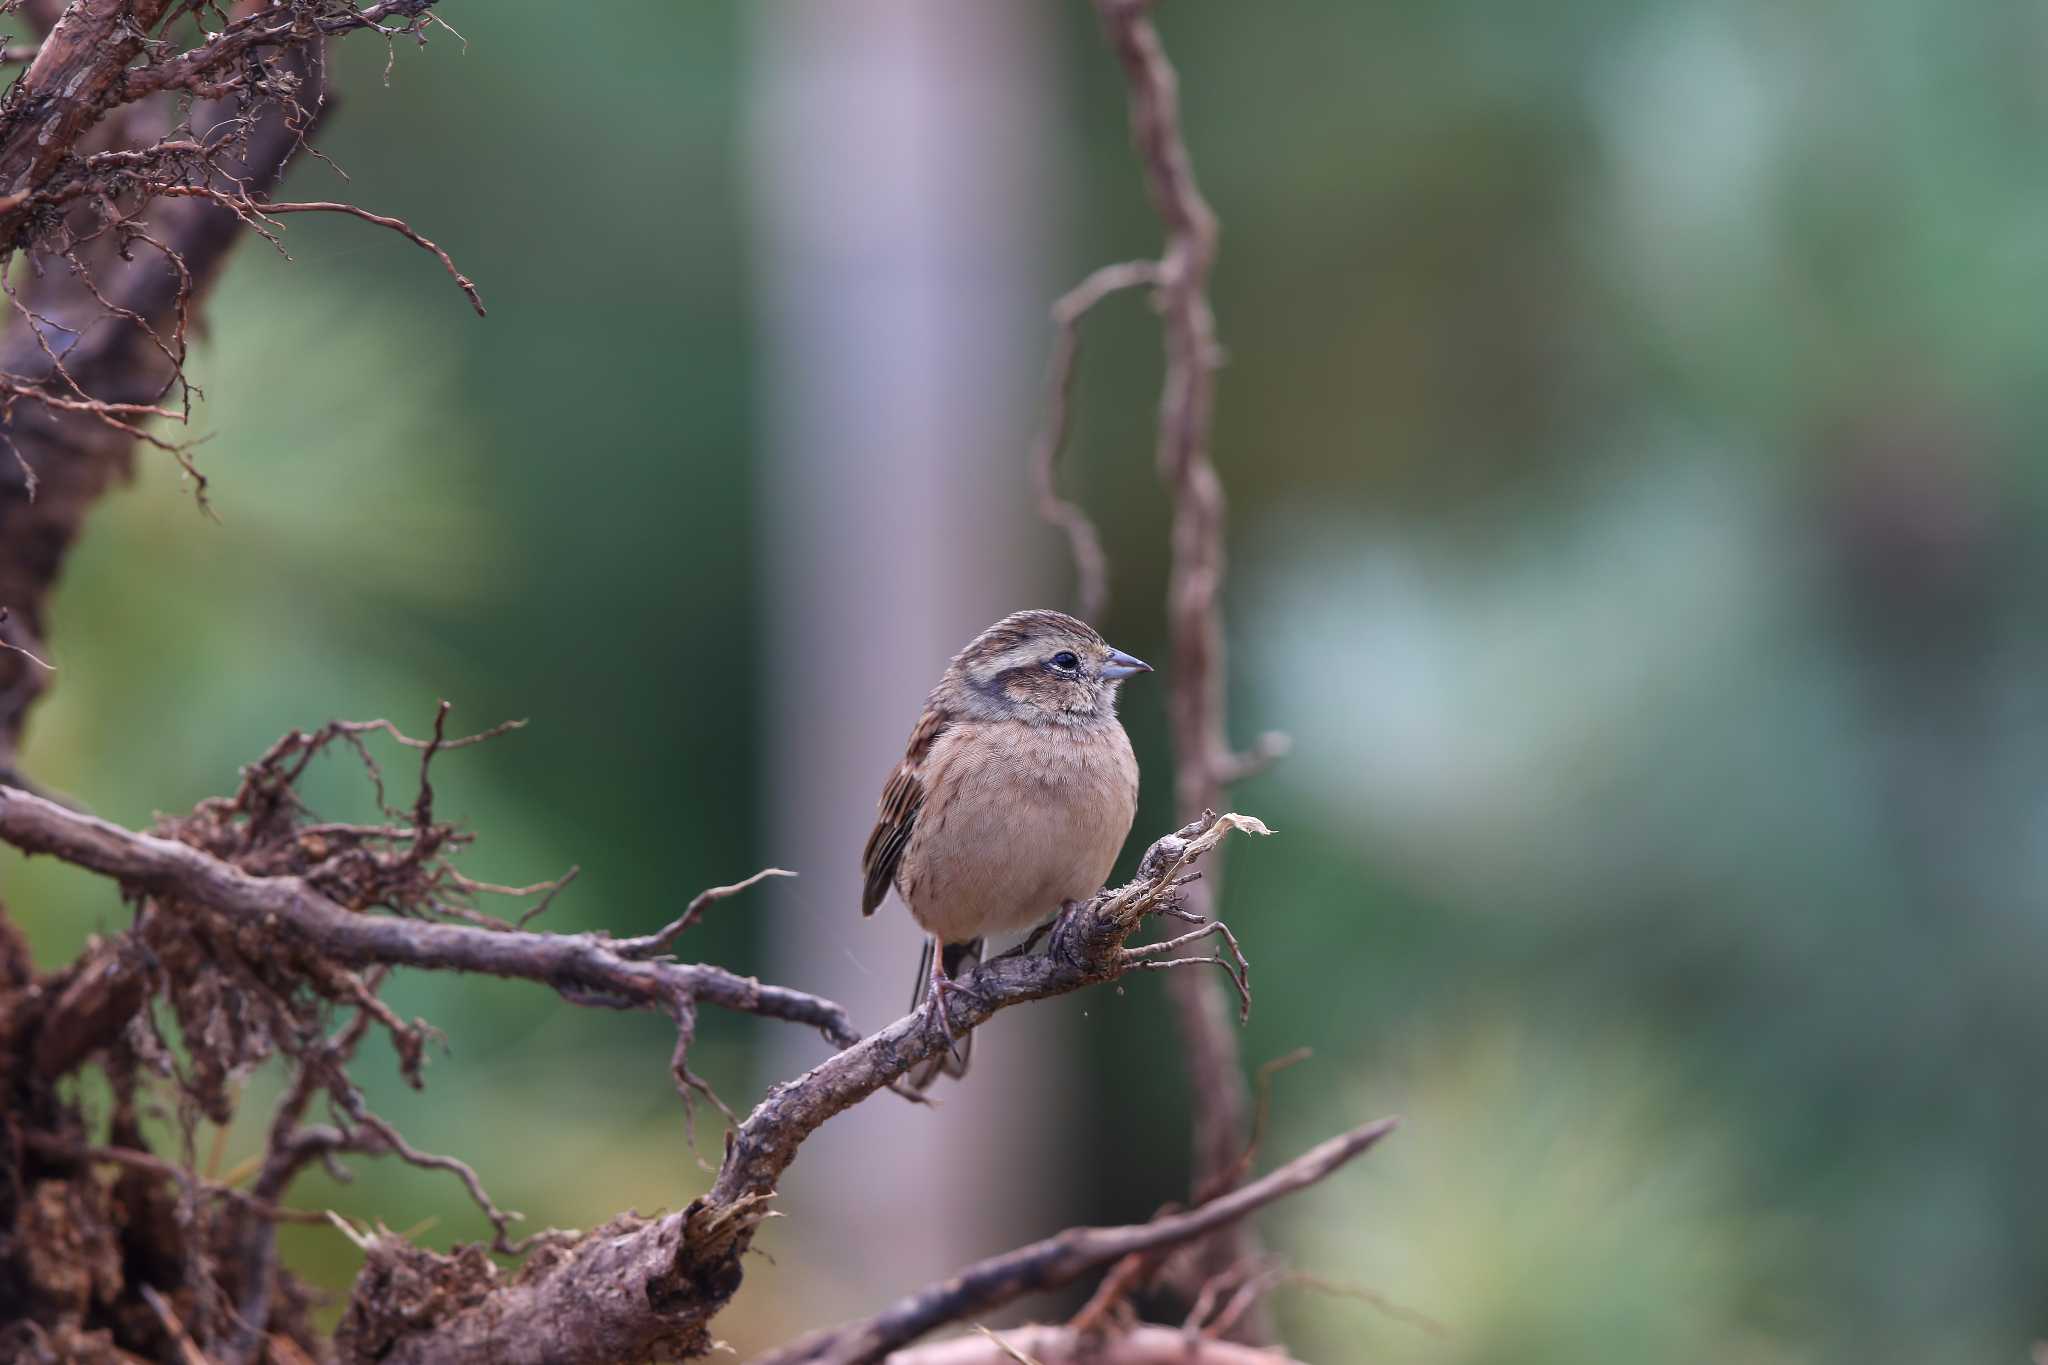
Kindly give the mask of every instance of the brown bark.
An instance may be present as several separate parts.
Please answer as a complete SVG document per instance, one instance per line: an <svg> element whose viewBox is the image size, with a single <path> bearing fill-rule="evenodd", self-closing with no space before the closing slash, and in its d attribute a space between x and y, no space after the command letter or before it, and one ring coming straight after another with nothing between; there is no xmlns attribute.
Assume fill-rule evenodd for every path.
<svg viewBox="0 0 2048 1365"><path fill-rule="evenodd" d="M47 657L48 599L90 507L131 469L136 438L127 410L156 405L177 377L185 321L217 280L243 225L235 212L212 201L159 202L136 225L144 236L93 243L73 270L53 264L20 290L22 301L0 342L0 375L7 376L0 423L0 554L0 643L16 646L0 652L0 776L14 772L26 713L44 687L48 671L31 654ZM46 185L100 115L99 102L139 50L139 22L153 22L162 5L127 6L98 0L66 9L0 120L0 178L9 199ZM277 184L315 119L273 105L257 115L239 146L223 146L208 183L221 190L232 175L257 195ZM291 67L307 85L306 109L318 109L320 60L311 52L292 58ZM25 208L0 211L0 240L15 240ZM154 110L133 120L138 131L163 132L168 115ZM203 122L227 115L224 106L202 102L194 117ZM35 93L76 79L79 93L61 98ZM69 400L63 407L35 401L34 392L50 392ZM113 422L97 403L124 415ZM85 90L101 92L88 106Z"/></svg>
<svg viewBox="0 0 2048 1365"><path fill-rule="evenodd" d="M890 1357L891 1365L1015 1365L1021 1359L1044 1365L1301 1365L1290 1355L1207 1338L1169 1327L1141 1326L1107 1339L1065 1327L1038 1325L991 1333L962 1336L901 1351Z"/></svg>
<svg viewBox="0 0 2048 1365"><path fill-rule="evenodd" d="M677 1083L689 1099L686 1051L699 1002L817 1027L843 1049L795 1080L774 1087L732 1134L713 1189L682 1212L657 1220L625 1218L574 1242L549 1238L511 1285L496 1284L486 1258L437 1256L388 1237L369 1238L346 1339L361 1360L435 1362L472 1360L586 1362L706 1347L705 1326L739 1286L742 1257L804 1140L831 1117L899 1081L913 1066L946 1047L949 1034L917 1012L862 1040L830 1002L703 964L650 960L677 937L668 931L638 941L493 929L366 913L335 903L299 875L257 876L191 843L131 831L26 792L0 786L0 841L106 875L147 899L142 914L183 921L180 937L208 942L229 931L241 957L294 965L301 971L396 966L481 973L540 982L579 1002L662 1009L678 1020ZM1241 958L1170 959L1162 950L1223 930L1211 925L1165 944L1129 950L1122 945L1151 914L1178 915L1199 863L1233 830L1265 833L1259 822L1234 815L1199 820L1152 845L1132 882L1103 892L1061 920L1047 954L1011 954L982 965L947 1002L950 1036L963 1034L1002 1009L1143 970L1220 966L1245 990ZM465 1165L408 1151L388 1128L378 1128L385 1149L460 1173L502 1230L502 1220ZM1223 1222L1290 1187L1282 1180L1262 1196L1184 1216L1193 1230ZM185 837L203 842L220 837L217 814L189 821ZM394 1306L426 1294L434 1309L394 1319ZM435 831L424 796L412 831ZM303 846L287 826L274 834L279 846ZM252 861L273 857L251 845Z"/></svg>
<svg viewBox="0 0 2048 1365"><path fill-rule="evenodd" d="M1182 128L1177 76L1149 14L1151 0L1095 0L1096 9L1126 78L1132 140L1165 240L1160 258L1102 266L1056 304L1047 420L1032 450L1031 464L1041 515L1065 533L1074 560L1081 611L1092 617L1107 603L1108 563L1092 521L1057 492L1056 475L1069 424L1069 404L1083 315L1115 292L1147 286L1163 322L1165 362L1155 458L1173 505L1167 614L1172 650L1169 703L1175 761L1176 808L1182 820L1225 805L1228 786L1285 750L1285 736L1266 734L1250 754L1234 753L1226 734L1224 634L1221 595L1225 574L1225 498L1209 450L1219 346L1208 286L1219 238L1216 217L1198 187ZM1228 1000L1217 980L1181 974L1168 982L1191 1093L1193 1190L1199 1200L1226 1190L1242 1177L1251 1129L1251 1097ZM1228 1227L1183 1259L1183 1290L1193 1295L1205 1279L1260 1256L1256 1229L1242 1222ZM1262 1307L1254 1307L1235 1328L1243 1340L1270 1340L1272 1327ZM1190 910L1206 919L1216 903L1217 868L1190 896Z"/></svg>
<svg viewBox="0 0 2048 1365"><path fill-rule="evenodd" d="M907 1297L866 1321L816 1334L761 1359L757 1365L871 1365L936 1326L977 1316L1023 1295L1060 1287L1113 1262L1180 1244L1235 1224L1257 1208L1322 1180L1384 1137L1394 1126L1394 1120L1380 1120L1333 1138L1254 1182L1186 1212L1165 1215L1128 1227L1074 1229L967 1268L950 1278Z"/></svg>
<svg viewBox="0 0 2048 1365"><path fill-rule="evenodd" d="M156 0L76 0L62 9L19 83L0 105L0 266L12 312L0 351L0 622L0 776L14 774L25 716L46 682L47 599L91 505L129 471L138 440L166 449L197 475L178 447L147 429L152 418L180 420L183 408L163 406L182 386L186 328L246 224L268 232L261 203L318 123L324 108L324 39L374 25L398 33L421 25L434 0L387 0L361 8L243 1L222 32L186 51L164 55L150 31L181 8ZM345 212L399 232L442 259L481 312L474 290L439 249L401 222L339 204L277 206L275 212ZM168 92L199 96L180 129Z"/></svg>
<svg viewBox="0 0 2048 1365"><path fill-rule="evenodd" d="M19 246L30 217L33 198L50 180L83 136L117 100L115 96L130 64L143 52L148 32L165 13L165 0L80 0L62 12L0 114L0 242Z"/></svg>

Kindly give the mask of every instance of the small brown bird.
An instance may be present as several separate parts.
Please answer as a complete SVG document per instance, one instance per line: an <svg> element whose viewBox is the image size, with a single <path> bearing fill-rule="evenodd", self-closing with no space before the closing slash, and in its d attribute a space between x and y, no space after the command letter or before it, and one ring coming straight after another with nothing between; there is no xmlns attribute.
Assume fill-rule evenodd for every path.
<svg viewBox="0 0 2048 1365"><path fill-rule="evenodd" d="M881 797L877 821L863 852L863 915L872 914L894 885L929 938L912 1003L928 1002L943 1029L944 1001L956 978L979 961L984 937L1028 928L1099 889L1108 876L1134 819L1139 779L1134 753L1114 710L1118 684L1151 666L1108 645L1092 627L1060 612L1027 609L990 626L953 658L934 690ZM964 1075L969 1054L963 1044L912 1072L910 1082L921 1090L940 1073Z"/></svg>

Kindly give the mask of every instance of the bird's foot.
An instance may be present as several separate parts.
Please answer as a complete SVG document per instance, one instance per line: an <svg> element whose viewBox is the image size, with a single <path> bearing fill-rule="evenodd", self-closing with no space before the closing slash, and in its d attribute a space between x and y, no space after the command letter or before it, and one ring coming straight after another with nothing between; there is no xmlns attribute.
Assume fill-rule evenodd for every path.
<svg viewBox="0 0 2048 1365"><path fill-rule="evenodd" d="M1075 923L1086 903L1076 900L1063 901L1060 912L1049 925L1050 933L1048 952L1069 966L1079 966L1078 958L1072 946L1072 939Z"/></svg>
<svg viewBox="0 0 2048 1365"><path fill-rule="evenodd" d="M958 996L975 1005L986 1007L985 997L945 975L942 967L934 967L925 1006L930 1016L927 1020L927 1027L935 1026L944 1038L948 1049L958 1055L959 1051L959 1040L952 1026L947 1003L950 997Z"/></svg>

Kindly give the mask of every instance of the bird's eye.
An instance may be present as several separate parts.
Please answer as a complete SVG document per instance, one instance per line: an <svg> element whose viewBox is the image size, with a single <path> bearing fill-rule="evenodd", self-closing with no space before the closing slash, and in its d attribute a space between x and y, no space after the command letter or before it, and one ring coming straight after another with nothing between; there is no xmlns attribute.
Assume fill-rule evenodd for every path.
<svg viewBox="0 0 2048 1365"><path fill-rule="evenodd" d="M1078 656L1070 651L1060 651L1054 655L1050 661L1053 667L1062 671L1072 672L1078 670L1079 664Z"/></svg>

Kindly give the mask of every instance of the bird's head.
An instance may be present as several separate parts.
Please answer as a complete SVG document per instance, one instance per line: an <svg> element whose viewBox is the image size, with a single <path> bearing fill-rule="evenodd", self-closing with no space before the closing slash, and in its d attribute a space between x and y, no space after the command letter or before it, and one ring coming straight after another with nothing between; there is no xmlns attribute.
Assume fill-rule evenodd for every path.
<svg viewBox="0 0 2048 1365"><path fill-rule="evenodd" d="M992 718L1013 719L1038 724L1082 724L1113 717L1117 687L1122 680L1151 669L1150 665L1108 645L1094 629L1074 617L1050 610L1028 610L1010 614L984 631L954 658L947 672L962 705L972 712Z"/></svg>

